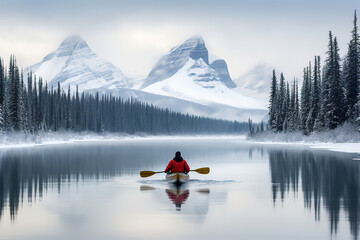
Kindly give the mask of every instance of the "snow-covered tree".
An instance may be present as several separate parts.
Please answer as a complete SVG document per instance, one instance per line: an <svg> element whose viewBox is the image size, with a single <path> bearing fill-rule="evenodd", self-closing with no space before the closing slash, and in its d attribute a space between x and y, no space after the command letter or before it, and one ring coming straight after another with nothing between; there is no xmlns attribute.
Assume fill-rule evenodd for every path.
<svg viewBox="0 0 360 240"><path fill-rule="evenodd" d="M4 64L2 59L0 57L0 106L2 107L4 102L5 92L5 83L6 85L5 78L6 80L5 75L5 69Z"/></svg>
<svg viewBox="0 0 360 240"><path fill-rule="evenodd" d="M336 37L334 39L332 51L333 56L330 68L331 73L330 76L329 102L328 110L326 113L327 124L329 129L334 129L345 121L344 102L345 97L342 84L341 78L340 65L340 61L339 50Z"/></svg>
<svg viewBox="0 0 360 240"><path fill-rule="evenodd" d="M299 95L298 82L296 79L295 96L295 104L294 119L294 125L296 129L294 130L299 130L300 128L301 121L300 114L300 110Z"/></svg>
<svg viewBox="0 0 360 240"><path fill-rule="evenodd" d="M289 102L288 117L288 131L295 131L296 129L296 124L297 126L295 119L295 80L294 80L291 87L291 90Z"/></svg>
<svg viewBox="0 0 360 240"><path fill-rule="evenodd" d="M311 76L309 73L309 67L305 68L304 67L303 80L303 84L301 92L301 128L304 134L308 134L309 132L308 127L307 129L307 124L309 120L309 116L311 107Z"/></svg>
<svg viewBox="0 0 360 240"><path fill-rule="evenodd" d="M21 129L22 118L21 105L21 92L20 77L19 70L16 64L15 56L11 56L10 59L8 78L9 84L10 82L9 95L9 108L10 120L12 129L16 131L20 131Z"/></svg>
<svg viewBox="0 0 360 240"><path fill-rule="evenodd" d="M283 113L285 117L284 118L283 127L283 131L286 132L290 129L287 128L289 128L290 110L289 112L290 108L290 89L288 81L286 84L286 88L285 103L283 109Z"/></svg>
<svg viewBox="0 0 360 240"><path fill-rule="evenodd" d="M0 57L0 131L3 131L4 129L4 122L3 109L4 105L5 89L5 68L3 62L3 61Z"/></svg>
<svg viewBox="0 0 360 240"><path fill-rule="evenodd" d="M320 63L320 56L315 56L314 69L313 80L313 84L311 96L311 114L310 112L311 117L311 121L308 126L309 131L312 132L317 126L317 119L318 119L321 106L321 87L320 82L321 84Z"/></svg>
<svg viewBox="0 0 360 240"><path fill-rule="evenodd" d="M359 116L359 112L356 106L358 99L359 92L360 70L360 38L358 30L357 21L356 11L355 10L353 24L353 29L351 32L351 39L348 46L348 50L343 69L344 73L344 77L346 93L346 101L347 109L346 116L349 120L353 122Z"/></svg>
<svg viewBox="0 0 360 240"><path fill-rule="evenodd" d="M277 118L276 122L277 122L276 126L276 130L281 132L282 130L283 132L283 126L286 116L286 90L285 79L283 75L283 73L281 73L280 78L279 87L277 95Z"/></svg>
<svg viewBox="0 0 360 240"><path fill-rule="evenodd" d="M271 85L269 103L269 128L273 130L276 130L277 128L277 120L276 122L278 109L277 92L277 81L275 73L275 69L274 68L273 73Z"/></svg>

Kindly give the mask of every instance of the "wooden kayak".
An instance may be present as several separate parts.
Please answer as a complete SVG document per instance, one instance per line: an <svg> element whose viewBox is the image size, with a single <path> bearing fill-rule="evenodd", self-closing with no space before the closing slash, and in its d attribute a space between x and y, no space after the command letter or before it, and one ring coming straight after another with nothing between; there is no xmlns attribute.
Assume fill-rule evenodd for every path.
<svg viewBox="0 0 360 240"><path fill-rule="evenodd" d="M166 175L166 180L171 183L181 184L182 183L186 183L189 179L189 175L184 173L170 173Z"/></svg>

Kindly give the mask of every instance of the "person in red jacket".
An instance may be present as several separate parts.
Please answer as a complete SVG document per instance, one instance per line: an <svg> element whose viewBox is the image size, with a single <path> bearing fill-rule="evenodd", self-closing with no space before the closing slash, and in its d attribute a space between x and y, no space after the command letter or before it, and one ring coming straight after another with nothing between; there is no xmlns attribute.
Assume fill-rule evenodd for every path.
<svg viewBox="0 0 360 240"><path fill-rule="evenodd" d="M173 172L178 172L187 173L191 170L190 169L186 161L181 157L181 154L178 150L175 154L175 157L170 161L165 170L166 173Z"/></svg>

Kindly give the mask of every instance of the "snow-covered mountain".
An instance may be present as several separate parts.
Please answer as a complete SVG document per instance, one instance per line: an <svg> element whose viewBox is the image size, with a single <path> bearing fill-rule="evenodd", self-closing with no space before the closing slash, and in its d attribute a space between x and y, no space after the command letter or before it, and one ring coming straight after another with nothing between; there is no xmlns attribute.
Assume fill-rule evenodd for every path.
<svg viewBox="0 0 360 240"><path fill-rule="evenodd" d="M97 56L89 47L85 40L78 36L74 35L67 38L60 44L59 48L44 57L42 61L34 65L28 67L23 70L25 74L31 71L36 75L41 77L48 82L49 86L56 86L58 82L64 87L69 85L73 86L78 85L79 91L88 90L108 90L131 86L128 78L119 69L109 62Z"/></svg>
<svg viewBox="0 0 360 240"><path fill-rule="evenodd" d="M169 53L161 58L150 73L142 86L142 90L148 92L177 98L195 102L203 105L220 104L226 105L241 109L257 109L262 110L266 109L266 105L249 96L243 95L232 90L237 86L232 80L229 74L225 60L220 59L216 60L209 64L208 51L202 38L198 36L190 38L179 46L171 49Z"/></svg>
<svg viewBox="0 0 360 240"><path fill-rule="evenodd" d="M234 80L238 88L242 88L250 90L255 92L261 95L269 95L271 82L272 78L273 72L274 67L266 63L262 63L262 64L257 65L238 78ZM277 76L278 75L278 71L276 71Z"/></svg>
<svg viewBox="0 0 360 240"><path fill-rule="evenodd" d="M192 37L179 46L174 48L165 56L161 59L143 82L124 75L119 69L109 62L98 57L89 47L85 40L78 36L71 36L63 41L57 49L46 56L41 62L25 68L24 72L25 76L30 71L47 81L48 85L56 87L58 81L65 90L69 84L74 89L77 84L80 92L111 94L115 96L120 96L126 99L131 97L160 107L195 115L231 120L246 121L249 117L256 121L263 120L267 112L266 107L257 102L253 98L244 96L233 91L236 86L229 74L225 60L219 59L209 63L208 52L202 37Z"/></svg>
<svg viewBox="0 0 360 240"><path fill-rule="evenodd" d="M262 104L267 106L269 101L269 96L272 77L274 67L267 63L263 63L257 65L238 78L234 80L237 86L235 91L245 96L249 96L257 98L259 102L262 102ZM279 71L275 70L277 78L279 76Z"/></svg>
<svg viewBox="0 0 360 240"><path fill-rule="evenodd" d="M188 39L180 45L171 49L170 52L161 58L151 71L141 87L143 89L150 85L155 83L160 82L171 77L178 72L191 60L197 61L201 59L203 63L198 64L201 69L205 64L208 68L208 71L202 71L198 75L196 72L192 72L193 76L196 75L198 76L198 82L210 82L214 81L223 82L227 87L232 88L236 87L235 83L230 78L226 63L225 61L220 59L215 61L209 65L209 54L204 41L201 36L195 36ZM196 68L196 65L191 67Z"/></svg>

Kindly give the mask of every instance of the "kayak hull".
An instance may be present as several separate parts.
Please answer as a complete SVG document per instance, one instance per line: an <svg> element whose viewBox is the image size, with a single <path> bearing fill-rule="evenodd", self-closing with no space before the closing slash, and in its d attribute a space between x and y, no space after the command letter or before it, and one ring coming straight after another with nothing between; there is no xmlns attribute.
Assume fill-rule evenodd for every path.
<svg viewBox="0 0 360 240"><path fill-rule="evenodd" d="M171 183L179 184L186 183L189 179L189 175L184 173L170 173L166 175L166 180Z"/></svg>

